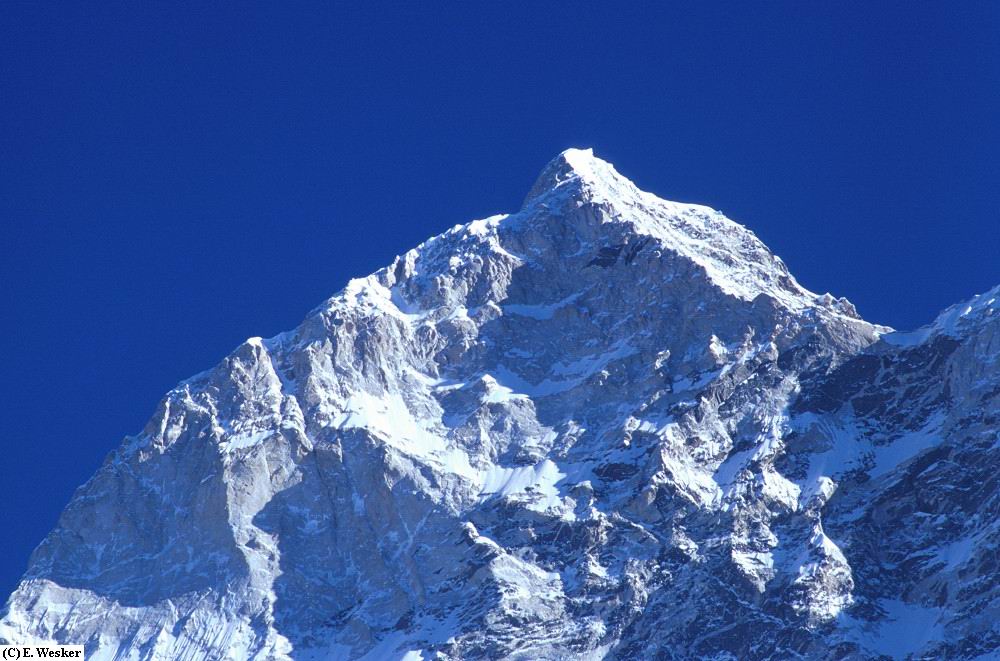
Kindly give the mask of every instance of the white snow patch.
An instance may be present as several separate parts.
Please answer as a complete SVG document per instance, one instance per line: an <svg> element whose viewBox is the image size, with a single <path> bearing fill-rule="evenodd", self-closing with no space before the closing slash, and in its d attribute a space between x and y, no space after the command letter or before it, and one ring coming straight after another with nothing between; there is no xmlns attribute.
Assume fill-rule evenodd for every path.
<svg viewBox="0 0 1000 661"><path fill-rule="evenodd" d="M762 472L763 484L763 493L767 496L783 504L791 510L796 510L800 499L801 487L797 484L789 480L769 466Z"/></svg>
<svg viewBox="0 0 1000 661"><path fill-rule="evenodd" d="M870 436L851 422L834 423L826 419L809 414L803 416L797 421L796 428L820 437L830 449L810 455L809 474L803 484L816 484L822 477L836 478L848 471L866 467L870 478L880 477L894 470L927 449L936 446L941 440L940 432L943 416L935 416L919 431L909 433L881 444L873 444Z"/></svg>
<svg viewBox="0 0 1000 661"><path fill-rule="evenodd" d="M772 570L774 566L774 559L772 553L768 552L748 551L743 551L733 550L731 554L733 561L752 574L756 574L762 569Z"/></svg>
<svg viewBox="0 0 1000 661"><path fill-rule="evenodd" d="M222 449L227 452L234 450L241 449L253 446L270 436L273 432L269 430L264 430L260 431L251 431L235 434L228 437L226 441L221 444Z"/></svg>
<svg viewBox="0 0 1000 661"><path fill-rule="evenodd" d="M920 431L910 433L894 440L890 444L873 446L874 465L869 472L870 477L875 478L890 472L919 454L923 451L941 442L940 429L941 417L933 420Z"/></svg>
<svg viewBox="0 0 1000 661"><path fill-rule="evenodd" d="M514 392L512 388L501 384L492 376L487 374L481 378L486 386L487 391L485 395L482 399L483 403L504 403L516 398L525 399L526 395Z"/></svg>
<svg viewBox="0 0 1000 661"><path fill-rule="evenodd" d="M939 559L945 563L947 570L953 570L964 564L972 557L976 542L976 538L972 536L968 536L945 546L939 551L938 555Z"/></svg>
<svg viewBox="0 0 1000 661"><path fill-rule="evenodd" d="M390 445L411 456L436 465L447 471L475 480L479 472L472 468L466 453L456 447L450 447L443 438L419 425L400 395L395 393L386 393L379 397L363 391L352 394L345 403L343 412L333 420L333 426L342 429L360 428L365 429L380 437Z"/></svg>
<svg viewBox="0 0 1000 661"><path fill-rule="evenodd" d="M557 504L560 500L558 490L555 485L566 476L553 461L546 459L534 465L509 468L493 466L481 473L480 498L484 500L493 497L505 497L528 492L540 495L541 499L527 505L529 508L544 511Z"/></svg>

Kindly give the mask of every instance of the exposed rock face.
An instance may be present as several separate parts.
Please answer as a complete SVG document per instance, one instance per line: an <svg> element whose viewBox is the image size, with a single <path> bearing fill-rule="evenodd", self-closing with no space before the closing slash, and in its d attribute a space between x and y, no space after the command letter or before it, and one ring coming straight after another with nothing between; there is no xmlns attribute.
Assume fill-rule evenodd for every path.
<svg viewBox="0 0 1000 661"><path fill-rule="evenodd" d="M994 658L1000 648L1000 495L1000 288L946 312L932 326L906 335L866 323L846 300L809 293L750 231L705 207L667 202L641 191L588 151L569 150L548 165L519 212L452 228L346 288L308 315L298 329L268 340L250 339L216 367L171 390L144 431L126 441L79 491L39 549L0 622L0 642L83 642L94 659L345 658L578 658L747 659Z"/></svg>

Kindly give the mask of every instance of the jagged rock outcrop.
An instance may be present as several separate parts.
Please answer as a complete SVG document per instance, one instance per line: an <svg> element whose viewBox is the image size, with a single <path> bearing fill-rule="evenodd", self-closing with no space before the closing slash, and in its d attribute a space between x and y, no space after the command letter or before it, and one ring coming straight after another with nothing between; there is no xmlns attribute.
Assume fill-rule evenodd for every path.
<svg viewBox="0 0 1000 661"><path fill-rule="evenodd" d="M946 312L933 325L908 335L866 323L847 300L809 293L750 231L706 207L668 202L641 191L589 151L568 150L547 166L519 212L457 226L348 287L311 312L297 329L268 340L251 338L216 367L181 384L167 395L143 432L126 440L79 491L39 549L0 621L0 642L81 642L94 659L561 658L763 659L990 658L1000 649L998 568L1000 435L1000 289Z"/></svg>

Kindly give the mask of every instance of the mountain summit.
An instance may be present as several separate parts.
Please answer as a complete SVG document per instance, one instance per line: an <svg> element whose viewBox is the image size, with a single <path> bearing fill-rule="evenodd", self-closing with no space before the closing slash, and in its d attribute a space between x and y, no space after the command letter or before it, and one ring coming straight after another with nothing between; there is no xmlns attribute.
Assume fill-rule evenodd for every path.
<svg viewBox="0 0 1000 661"><path fill-rule="evenodd" d="M140 433L127 439L75 496L39 548L0 620L0 644L82 643L92 659L576 659L755 659L988 658L1000 649L997 567L1000 446L1000 320L988 295L946 313L926 330L903 334L862 320L848 301L806 291L752 232L708 207L664 201L639 189L590 151L572 149L546 165L519 212L458 225L359 279L309 313L298 328L270 339L251 338L215 367L176 386Z"/></svg>
<svg viewBox="0 0 1000 661"><path fill-rule="evenodd" d="M522 209L526 208L536 200L550 193L568 182L575 182L579 187L586 187L592 189L629 187L637 192L633 184L618 173L611 164L595 157L592 149L582 149L572 148L564 151L551 161L542 171L526 198Z"/></svg>

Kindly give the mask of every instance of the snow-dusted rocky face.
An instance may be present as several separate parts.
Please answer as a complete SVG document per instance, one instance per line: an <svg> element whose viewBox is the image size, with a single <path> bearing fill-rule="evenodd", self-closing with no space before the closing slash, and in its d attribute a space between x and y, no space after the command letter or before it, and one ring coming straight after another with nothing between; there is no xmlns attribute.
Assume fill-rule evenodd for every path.
<svg viewBox="0 0 1000 661"><path fill-rule="evenodd" d="M0 642L83 642L90 658L601 658L938 658L979 658L1000 648L997 507L1000 327L990 294L948 311L932 327L908 335L866 323L846 300L806 292L752 232L706 207L668 202L640 190L588 150L568 150L547 165L519 212L456 226L347 287L310 313L297 329L268 340L252 338L216 367L171 390L143 432L127 440L75 497L37 552L0 625Z"/></svg>

